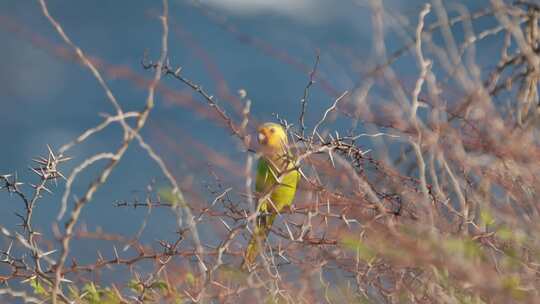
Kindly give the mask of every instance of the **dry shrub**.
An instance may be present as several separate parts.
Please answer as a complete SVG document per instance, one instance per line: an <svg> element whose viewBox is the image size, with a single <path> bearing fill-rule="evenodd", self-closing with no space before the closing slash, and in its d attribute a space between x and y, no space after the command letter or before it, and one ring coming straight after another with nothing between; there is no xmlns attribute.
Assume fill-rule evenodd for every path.
<svg viewBox="0 0 540 304"><path fill-rule="evenodd" d="M310 110L309 90L320 81L327 83L317 72L318 55L299 103L298 124L279 119L289 132L296 162L303 176L294 207L280 215L256 267L250 271L239 270L246 241L252 228L258 196L252 192L254 162L258 159L250 131L255 122L250 115L250 102L244 91L233 102L236 115L231 116L214 96L169 62L167 1L163 3L161 57L155 62L144 57L143 68L154 76L149 80L133 79L148 90L141 111L125 112L100 71L108 68L88 58L48 11L45 0L39 0L42 11L74 57L95 77L115 110L101 124L85 131L72 142L34 161L35 185L19 183L15 175L0 176L1 188L23 202L22 227L1 227L1 235L10 243L0 254L8 272L3 273L0 294L32 303L128 303L251 302L332 303L500 303L537 302L540 246L536 237L539 227L540 160L538 119L540 112L537 88L540 70L538 17L540 6L533 2L492 0L490 6L475 13L458 6L451 18L441 0L435 0L421 9L404 48L388 55L383 25L389 14L379 0L370 1L375 39L374 49L379 63L366 73L359 86L336 95L311 129L305 125L305 112ZM195 141L190 145L229 175L210 170L213 181L206 186L207 193L196 193L179 183L160 155L140 134L155 107L156 91L176 95L159 82L164 77L173 78L194 91L201 101L195 108L232 134L245 152L245 164L239 165ZM139 240L147 221L133 238L127 238L103 231L90 232L78 226L80 214L102 185L107 182L130 145L138 145L161 170L168 184L166 188L149 185L146 200L117 202L116 207L138 207L151 213L152 208L165 207L178 216L177 240L159 242L158 248ZM83 160L68 174L61 169L71 148L114 124L120 124L124 134L118 147ZM32 212L52 182L66 183L55 237L41 234L32 227ZM95 263L81 264L70 252L73 238L101 239L130 249L107 257L100 254ZM85 192L72 199L71 190L80 173L99 163L105 163ZM411 87L406 87L392 65L399 59L416 61L418 74ZM481 42L491 38L499 48L487 67L476 63ZM95 275L106 276L111 269L128 266L130 276L104 286ZM360 133L333 130L328 123L338 116L367 131ZM495 25L478 33L473 28L479 19L491 19ZM403 32L402 24L384 24L396 32ZM465 35L460 41L453 34L458 27ZM145 272L133 266L146 263ZM386 92L386 100L373 92Z"/></svg>

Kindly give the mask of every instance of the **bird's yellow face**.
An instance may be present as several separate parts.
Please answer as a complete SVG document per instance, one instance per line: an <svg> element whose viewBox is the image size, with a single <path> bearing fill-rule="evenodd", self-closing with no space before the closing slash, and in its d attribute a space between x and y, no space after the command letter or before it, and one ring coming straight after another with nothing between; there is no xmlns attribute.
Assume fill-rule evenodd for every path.
<svg viewBox="0 0 540 304"><path fill-rule="evenodd" d="M269 150L273 152L280 151L284 151L288 143L287 135L284 129L281 125L274 123L265 123L258 127L258 142L265 150Z"/></svg>

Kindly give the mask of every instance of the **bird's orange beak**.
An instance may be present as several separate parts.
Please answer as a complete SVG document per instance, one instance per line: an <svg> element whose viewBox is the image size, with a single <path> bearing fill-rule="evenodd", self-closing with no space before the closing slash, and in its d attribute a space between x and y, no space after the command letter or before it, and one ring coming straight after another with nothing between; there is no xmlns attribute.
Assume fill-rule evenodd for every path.
<svg viewBox="0 0 540 304"><path fill-rule="evenodd" d="M262 145L267 145L268 143L268 138L266 134L261 130L259 130L258 135L258 142Z"/></svg>

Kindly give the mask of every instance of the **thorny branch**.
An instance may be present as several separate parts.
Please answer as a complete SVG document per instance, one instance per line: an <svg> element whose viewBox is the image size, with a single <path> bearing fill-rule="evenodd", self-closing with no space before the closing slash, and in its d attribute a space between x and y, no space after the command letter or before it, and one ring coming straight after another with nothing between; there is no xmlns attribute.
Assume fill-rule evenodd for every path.
<svg viewBox="0 0 540 304"><path fill-rule="evenodd" d="M538 69L540 34L538 27L540 8L534 2L492 0L492 6L471 14L461 7L457 18L449 15L442 1L433 1L436 21L428 23L429 3L419 13L416 25L405 47L386 57L385 36L399 21L386 22L391 14L383 8L382 1L372 1L376 53L384 62L365 75L361 93L352 87L336 98L308 131L305 114L321 61L318 53L301 101L297 127L279 119L291 136L294 170L301 171L302 179L294 205L280 213L254 269L248 273L238 270L258 199L272 193L253 193L253 163L259 155L253 155L249 124L255 120L250 116L251 102L243 93L244 106L241 121L236 122L212 94L168 63L168 3L163 1L161 53L156 63L143 57L143 69L154 71L142 111L125 112L99 70L82 49L75 44L49 12L45 0L38 0L41 10L58 35L96 79L115 112L56 151L49 147L47 156L36 158L30 169L37 178L36 184L22 182L16 174L0 175L0 190L20 200L25 211L15 214L21 221L21 232L0 226L0 236L8 242L0 252L0 262L9 272L0 274L0 295L31 303L86 303L89 296L112 297L119 303L147 303L163 301L221 302L266 300L292 303L368 301L382 303L408 302L413 303L460 302L534 302L538 297L538 224L539 162L538 143ZM230 132L239 139L246 164L237 172L211 168L205 194L199 196L193 186L183 187L163 157L141 134L156 103L156 92L164 75L178 80L199 95ZM108 232L77 229L81 213L121 160L134 140L161 172L170 188L163 194L161 189L149 186L144 200L117 200L115 207L149 208L134 238ZM113 124L120 124L124 133L117 150L100 152L76 163L65 178L62 167L73 147L81 145ZM59 245L33 226L37 203L64 179L65 185L57 220L67 217L62 230L53 226ZM178 219L174 238L157 240L157 247L145 243L141 236L155 207L169 208ZM72 239L98 239L112 245L112 256L98 252L95 262L82 262L73 253ZM401 82L392 64L410 48L420 70L410 88ZM486 39L501 39L500 55L487 67L480 66L474 53ZM79 175L102 161L107 162L85 192L70 204ZM97 286L101 274L120 268L126 269L132 279L106 288ZM333 112L351 121L352 129L321 130L332 120ZM481 18L489 18L496 24L475 34L472 24ZM456 26L464 26L463 42L453 36ZM18 291L20 282L31 285L34 293ZM381 88L389 91L390 101L376 97ZM236 183L232 175L241 176L242 183ZM478 73L479 68L488 69L487 73ZM509 107L501 106L503 98Z"/></svg>

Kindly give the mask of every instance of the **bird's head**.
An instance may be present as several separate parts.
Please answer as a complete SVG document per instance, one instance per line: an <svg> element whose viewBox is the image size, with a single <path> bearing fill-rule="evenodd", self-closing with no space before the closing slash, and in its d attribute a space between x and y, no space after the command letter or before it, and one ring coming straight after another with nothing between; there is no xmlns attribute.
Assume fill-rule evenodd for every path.
<svg viewBox="0 0 540 304"><path fill-rule="evenodd" d="M265 150L272 153L280 152L285 150L288 144L287 134L282 126L276 123L267 122L259 126L257 130L258 136L258 142L263 148Z"/></svg>

